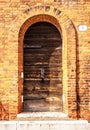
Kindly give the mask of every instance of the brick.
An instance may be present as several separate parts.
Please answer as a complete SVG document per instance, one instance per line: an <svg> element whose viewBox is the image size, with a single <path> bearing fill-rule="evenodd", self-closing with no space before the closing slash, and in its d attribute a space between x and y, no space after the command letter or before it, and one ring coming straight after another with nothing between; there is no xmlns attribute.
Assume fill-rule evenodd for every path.
<svg viewBox="0 0 90 130"><path fill-rule="evenodd" d="M13 121L16 117L19 110L20 113L23 108L22 109L22 105L21 96L23 92L23 80L21 77L21 73L23 70L23 41L24 35L26 31L30 26L36 22L43 21L49 22L56 26L56 28L60 31L62 38L62 42L63 46L62 51L62 68L63 73L62 77L63 77L62 83L63 89L63 112L69 114L69 117L76 118L77 114L77 106L79 109L79 117L85 119L90 120L90 115L85 113L89 113L90 107L90 38L90 27L89 29L90 23L90 17L89 19L90 11L90 4L89 0L83 1L85 0L80 0L78 3L74 1L75 2L65 2L61 3L61 1L57 0L16 0L0 0L0 41L1 41L0 46L0 118L6 119L10 120L11 118ZM88 27L86 31L80 31L77 26L84 24ZM2 111L2 107L1 103L2 104L6 111ZM84 116L82 115L86 115L86 117ZM47 126L44 127L47 128Z"/></svg>

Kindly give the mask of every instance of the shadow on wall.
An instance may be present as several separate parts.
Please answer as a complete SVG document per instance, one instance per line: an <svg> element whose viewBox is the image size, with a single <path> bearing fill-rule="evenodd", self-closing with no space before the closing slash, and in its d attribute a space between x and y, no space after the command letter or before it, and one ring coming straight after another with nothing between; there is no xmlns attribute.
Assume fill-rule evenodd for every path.
<svg viewBox="0 0 90 130"><path fill-rule="evenodd" d="M8 120L9 118L9 114L5 108L1 101L0 102L0 120Z"/></svg>

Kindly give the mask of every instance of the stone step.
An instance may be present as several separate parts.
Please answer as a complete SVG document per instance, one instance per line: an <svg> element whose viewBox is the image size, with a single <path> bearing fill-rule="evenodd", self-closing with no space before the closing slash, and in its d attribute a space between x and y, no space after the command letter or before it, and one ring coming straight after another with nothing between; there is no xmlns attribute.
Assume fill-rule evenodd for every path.
<svg viewBox="0 0 90 130"><path fill-rule="evenodd" d="M60 121L51 121L47 120L49 121L0 121L0 130L90 130L90 125L86 120L82 120L66 121L62 121L64 120Z"/></svg>
<svg viewBox="0 0 90 130"><path fill-rule="evenodd" d="M30 120L28 121L32 120L34 121L41 120L63 120L61 119L66 120L70 120L67 114L60 112L23 112L17 115L17 120Z"/></svg>

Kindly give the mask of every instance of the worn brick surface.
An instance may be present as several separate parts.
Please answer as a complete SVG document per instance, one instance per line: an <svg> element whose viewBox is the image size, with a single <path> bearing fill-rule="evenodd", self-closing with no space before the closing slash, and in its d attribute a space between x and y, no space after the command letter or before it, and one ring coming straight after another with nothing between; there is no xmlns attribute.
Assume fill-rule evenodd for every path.
<svg viewBox="0 0 90 130"><path fill-rule="evenodd" d="M79 0L75 2L71 1L62 2L61 0L19 0L0 0L0 119L15 119L18 113L22 111L22 102L23 84L23 80L21 77L21 73L23 70L23 42L24 34L29 26L36 22L43 21L49 22L56 26L60 32L62 36L63 46L62 56L63 62L62 60L63 74L63 112L67 113L70 117L74 118L78 117L79 118L90 119L89 115L90 111L90 4L89 0ZM87 25L87 31L81 31L78 29L78 25Z"/></svg>

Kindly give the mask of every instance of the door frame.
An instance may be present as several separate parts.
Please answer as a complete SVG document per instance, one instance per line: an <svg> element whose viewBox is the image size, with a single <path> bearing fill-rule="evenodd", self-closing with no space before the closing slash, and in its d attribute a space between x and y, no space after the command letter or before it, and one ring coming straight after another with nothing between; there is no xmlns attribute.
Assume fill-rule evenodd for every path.
<svg viewBox="0 0 90 130"><path fill-rule="evenodd" d="M71 116L73 116L72 115L76 117L77 112L75 108L77 107L76 98L76 32L73 24L65 14L64 18L63 15L57 17L57 15L53 15L56 17L54 17L49 14L50 15L44 14L37 14L39 15L34 15L26 20L21 27L19 33L19 38L18 55L18 89L19 93L18 100L18 112L20 112L22 111L22 107L23 101L22 103L23 95L23 43L24 35L27 29L33 24L40 21L44 22L49 22L55 26L59 31L61 35L62 39L62 58L63 76L63 111ZM71 89L72 86L73 88L73 98L71 93L71 96L69 93ZM73 76L73 83L71 80ZM70 49L71 45L73 47ZM72 53L73 55L70 54ZM73 104L74 101L74 106ZM72 69L71 67L72 65Z"/></svg>

